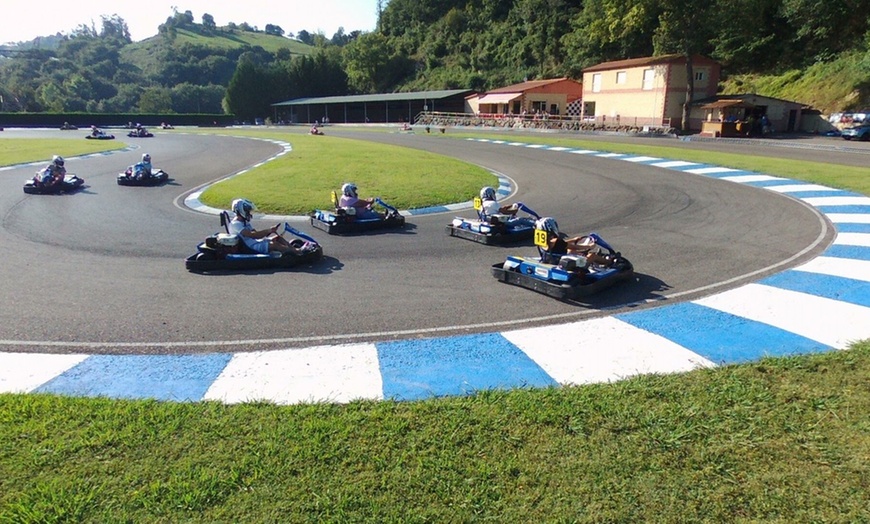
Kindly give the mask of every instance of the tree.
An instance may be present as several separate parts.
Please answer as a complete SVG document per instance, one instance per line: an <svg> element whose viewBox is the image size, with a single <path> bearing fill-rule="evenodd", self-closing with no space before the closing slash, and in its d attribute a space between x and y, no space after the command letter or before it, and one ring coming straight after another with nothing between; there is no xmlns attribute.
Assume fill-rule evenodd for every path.
<svg viewBox="0 0 870 524"><path fill-rule="evenodd" d="M681 54L685 59L687 83L685 101L683 105L681 127L684 132L689 131L689 117L694 94L693 56L697 54L708 54L710 50L710 41L713 35L713 28L709 21L715 19L714 4L695 0L658 0L658 4L662 9L659 18L659 25L652 36L656 55L675 53Z"/></svg>
<svg viewBox="0 0 870 524"><path fill-rule="evenodd" d="M205 13L201 17L203 29L208 33L213 33L217 27L214 18L211 14Z"/></svg>

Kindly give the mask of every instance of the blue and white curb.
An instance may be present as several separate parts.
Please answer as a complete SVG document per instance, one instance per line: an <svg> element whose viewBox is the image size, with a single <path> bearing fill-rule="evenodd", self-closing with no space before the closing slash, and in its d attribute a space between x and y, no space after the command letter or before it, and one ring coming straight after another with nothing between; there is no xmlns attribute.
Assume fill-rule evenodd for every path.
<svg viewBox="0 0 870 524"><path fill-rule="evenodd" d="M753 361L763 357L841 350L855 341L870 338L870 196L742 170L657 158L496 141L511 145L624 160L728 180L792 196L817 209L833 223L838 233L832 245L820 256L797 267L721 293L688 302L552 326L431 339L308 347L271 351L193 355L75 355L0 353L0 392L37 393L118 398L151 398L169 401L271 402L282 404L309 402L347 402L358 399L414 400L471 393L478 390L544 387L614 381L640 374L684 372L693 369Z"/></svg>

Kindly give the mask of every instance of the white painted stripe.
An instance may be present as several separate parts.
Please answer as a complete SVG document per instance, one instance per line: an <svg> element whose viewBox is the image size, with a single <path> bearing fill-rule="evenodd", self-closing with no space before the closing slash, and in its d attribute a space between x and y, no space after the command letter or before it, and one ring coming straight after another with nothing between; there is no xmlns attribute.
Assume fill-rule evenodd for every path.
<svg viewBox="0 0 870 524"><path fill-rule="evenodd" d="M739 175L723 177L720 179L739 183L745 183L760 182L789 180L784 178L767 175L757 174L753 174L749 175Z"/></svg>
<svg viewBox="0 0 870 524"><path fill-rule="evenodd" d="M605 158L614 158L626 156L625 154L617 153L602 153L595 155L596 157Z"/></svg>
<svg viewBox="0 0 870 524"><path fill-rule="evenodd" d="M86 359L88 355L75 354L69 355L49 354L11 353L0 353L0 393L26 393L53 379Z"/></svg>
<svg viewBox="0 0 870 524"><path fill-rule="evenodd" d="M765 188L773 191L783 193L799 192L804 191L842 191L839 189L813 184L790 184L786 185L769 186Z"/></svg>
<svg viewBox="0 0 870 524"><path fill-rule="evenodd" d="M599 152L598 151L592 150L571 150L570 153L577 154L585 155L595 153Z"/></svg>
<svg viewBox="0 0 870 524"><path fill-rule="evenodd" d="M806 198L802 200L814 206L833 206L864 205L870 206L870 197L862 196L841 196L837 197L822 197Z"/></svg>
<svg viewBox="0 0 870 524"><path fill-rule="evenodd" d="M507 145L514 146L524 146L525 144L526 143L516 142L512 142L507 144Z"/></svg>
<svg viewBox="0 0 870 524"><path fill-rule="evenodd" d="M626 158L623 160L630 162L641 162L658 161L663 159L657 157L643 156L639 156L635 157Z"/></svg>
<svg viewBox="0 0 870 524"><path fill-rule="evenodd" d="M552 151L558 151L556 152L567 151L571 149L572 148L560 146L555 146L548 148Z"/></svg>
<svg viewBox="0 0 870 524"><path fill-rule="evenodd" d="M685 167L699 165L699 164L694 162L680 161L667 161L651 164L656 167L667 168Z"/></svg>
<svg viewBox="0 0 870 524"><path fill-rule="evenodd" d="M822 256L814 259L800 266L794 268L794 270L841 277L866 282L870 282L870 261L864 260L848 259L836 257L826 257Z"/></svg>
<svg viewBox="0 0 870 524"><path fill-rule="evenodd" d="M526 147L536 149L544 148L548 147L548 146L541 144L526 144Z"/></svg>
<svg viewBox="0 0 870 524"><path fill-rule="evenodd" d="M712 174L725 173L744 172L744 170L720 167L704 167L706 168L701 168L686 170L688 172L696 174Z"/></svg>
<svg viewBox="0 0 870 524"><path fill-rule="evenodd" d="M870 308L798 292L756 284L750 284L742 287L696 301L701 305L774 326L839 349L845 348L852 342L870 337Z"/></svg>
<svg viewBox="0 0 870 524"><path fill-rule="evenodd" d="M502 333L504 337L521 349L559 384L581 384L614 381L644 373L667 373L688 371L701 367L714 367L712 362L660 336L648 332L611 317L573 323L533 328Z"/></svg>
<svg viewBox="0 0 870 524"><path fill-rule="evenodd" d="M373 344L310 347L309 348L234 354L232 359L204 396L204 400L217 400L228 403L265 400L281 404L309 402L347 402L358 399L368 399L379 400L383 398L383 389L376 348Z"/></svg>
<svg viewBox="0 0 870 524"><path fill-rule="evenodd" d="M866 247L870 247L870 233L839 233L833 243L837 245L845 245Z"/></svg>
<svg viewBox="0 0 870 524"><path fill-rule="evenodd" d="M826 215L831 222L836 223L868 224L870 224L870 214L856 213L827 213Z"/></svg>
<svg viewBox="0 0 870 524"><path fill-rule="evenodd" d="M503 140L492 140L491 143L496 144L504 144L507 142Z"/></svg>

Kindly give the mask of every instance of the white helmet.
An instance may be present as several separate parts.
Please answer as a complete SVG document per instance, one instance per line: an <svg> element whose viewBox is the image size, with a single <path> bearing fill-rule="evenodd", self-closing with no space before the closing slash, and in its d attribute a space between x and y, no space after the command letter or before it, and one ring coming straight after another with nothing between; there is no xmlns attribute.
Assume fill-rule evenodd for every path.
<svg viewBox="0 0 870 524"><path fill-rule="evenodd" d="M52 163L59 167L63 167L64 165L64 160L61 156L57 155L54 155L52 159Z"/></svg>
<svg viewBox="0 0 870 524"><path fill-rule="evenodd" d="M488 186L482 188L480 192L480 196L481 200L496 200L496 190L492 187Z"/></svg>
<svg viewBox="0 0 870 524"><path fill-rule="evenodd" d="M151 159L150 154L146 153L142 155L142 162L146 163L150 163L151 161Z"/></svg>
<svg viewBox="0 0 870 524"><path fill-rule="evenodd" d="M235 199L232 203L232 210L245 221L249 221L252 217L251 213L255 207L253 203L246 199Z"/></svg>
<svg viewBox="0 0 870 524"><path fill-rule="evenodd" d="M543 217L538 220L535 224L535 229L543 230L555 234L559 233L558 225L555 219L551 217Z"/></svg>
<svg viewBox="0 0 870 524"><path fill-rule="evenodd" d="M357 197L357 186L353 183L345 183L342 187L342 192L344 196L351 197Z"/></svg>

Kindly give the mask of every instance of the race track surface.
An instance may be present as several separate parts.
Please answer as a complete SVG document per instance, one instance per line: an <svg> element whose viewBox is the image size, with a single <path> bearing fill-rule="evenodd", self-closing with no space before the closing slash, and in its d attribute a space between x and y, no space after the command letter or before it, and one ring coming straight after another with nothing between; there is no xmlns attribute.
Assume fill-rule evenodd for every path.
<svg viewBox="0 0 870 524"><path fill-rule="evenodd" d="M332 238L304 223L293 223L322 242L327 260L302 270L204 276L185 272L182 261L204 236L218 229L217 217L189 211L179 204L191 191L283 151L280 143L248 139L161 133L146 143L155 163L173 176L169 185L155 188L122 188L114 183L117 173L140 156L142 149L67 161L69 170L84 178L88 187L77 195L27 196L19 188L36 166L0 170L2 239L16 248L3 265L0 345L10 369L43 357L44 365L25 382L0 375L0 390L28 390L183 399L217 398L228 401L267 398L282 402L363 398L417 398L484 388L575 383L618 378L639 372L670 371L749 359L779 351L812 351L843 347L848 339L870 336L868 249L870 198L714 166L547 147L544 135L540 147L405 134L339 132L329 134L393 143L456 157L488 168L513 180L513 196L541 213L557 217L563 230L580 233L596 230L634 263L639 279L577 303L566 303L494 281L488 268L510 253L534 253L532 246L489 247L445 236L444 227L456 212L408 216L406 231ZM838 324L859 326L822 337L802 326L806 319L788 308L783 326L765 317L813 295L813 307L832 307L824 300L843 300L844 292L828 297L832 284L849 290L848 306L837 305ZM867 161L865 154L805 148L781 148L775 154L845 163ZM139 377L140 389L114 387L103 375L108 363ZM180 363L162 355L186 355L174 389L160 376ZM746 150L746 144L687 144L682 146ZM251 373L251 366L271 366L272 380ZM828 275L810 286L793 275ZM770 344L779 331L791 333L802 333ZM756 318L740 316L746 307L759 309ZM429 339L453 334L446 345ZM718 329L711 345L708 322ZM769 287L789 290L785 295L767 292ZM106 387L92 385L99 376ZM702 342L697 327L709 336ZM245 386L253 379L263 387Z"/></svg>

